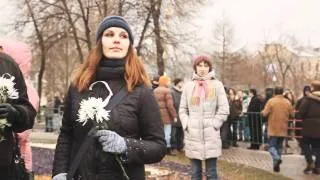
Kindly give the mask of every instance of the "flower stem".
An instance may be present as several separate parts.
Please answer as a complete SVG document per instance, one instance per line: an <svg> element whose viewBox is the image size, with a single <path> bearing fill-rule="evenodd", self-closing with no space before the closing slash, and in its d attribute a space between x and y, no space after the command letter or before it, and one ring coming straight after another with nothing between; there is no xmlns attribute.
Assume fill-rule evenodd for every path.
<svg viewBox="0 0 320 180"><path fill-rule="evenodd" d="M127 174L121 161L118 155L115 155L116 157L115 156L116 160L120 166L123 172L123 176L124 176L126 180L129 180L129 178Z"/></svg>

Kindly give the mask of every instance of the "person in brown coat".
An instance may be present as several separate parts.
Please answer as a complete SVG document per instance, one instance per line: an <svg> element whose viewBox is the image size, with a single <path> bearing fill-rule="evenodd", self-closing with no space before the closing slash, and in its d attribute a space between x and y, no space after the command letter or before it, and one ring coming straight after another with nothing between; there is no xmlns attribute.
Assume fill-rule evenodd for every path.
<svg viewBox="0 0 320 180"><path fill-rule="evenodd" d="M280 165L282 161L281 158L281 154L282 144L284 139L287 135L288 127L288 123L290 116L293 116L294 112L293 108L290 102L282 95L283 93L283 88L279 87L275 87L275 96L268 101L263 110L262 113L263 116L268 117L268 135L269 137L268 150L272 157L273 161L273 169L276 173L280 171Z"/></svg>
<svg viewBox="0 0 320 180"><path fill-rule="evenodd" d="M169 77L165 76L161 76L159 79L159 87L157 87L154 91L155 96L160 108L161 117L164 124L164 128L165 138L167 145L167 153L170 154L171 144L170 142L171 138L171 134L172 126L173 122L177 122L177 114L174 106L173 101L169 87L170 81Z"/></svg>
<svg viewBox="0 0 320 180"><path fill-rule="evenodd" d="M299 113L301 117L303 126L302 132L303 140L311 144L312 151L316 157L314 168L312 171L315 174L320 174L320 130L319 132L320 124L320 81L316 80L311 83L312 91L311 93L307 93L307 98L303 99L302 103L299 109ZM308 161L308 167L314 166L309 163Z"/></svg>

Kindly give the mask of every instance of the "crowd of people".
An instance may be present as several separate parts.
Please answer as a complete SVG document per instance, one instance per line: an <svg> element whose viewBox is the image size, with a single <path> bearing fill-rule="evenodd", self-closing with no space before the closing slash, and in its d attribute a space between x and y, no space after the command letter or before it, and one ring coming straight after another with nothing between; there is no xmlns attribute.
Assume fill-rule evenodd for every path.
<svg viewBox="0 0 320 180"><path fill-rule="evenodd" d="M122 16L108 16L99 23L96 35L96 47L91 50L83 64L75 70L72 82L64 99L63 114L54 157L52 174L53 180L79 179L88 180L98 180L145 179L144 165L161 161L165 155L183 154L191 160L191 179L201 180L203 169L208 180L218 180L217 165L218 158L222 153L222 149L239 146L238 141L246 141L250 143L249 150L260 150L263 143L269 144L266 148L272 157L274 171L279 172L282 161L281 156L283 144L288 146L288 129L295 126L299 131L294 132L307 162L306 173L320 174L320 110L320 81L315 80L303 90L304 96L296 102L292 91L280 87L266 88L264 97L260 95L256 89L245 90L227 87L216 77L212 59L207 56L197 56L193 60L191 80L181 77L173 80L165 75L150 80L142 62L133 47L134 39L130 26ZM26 162L23 176L32 178L32 167L31 152L28 140L39 105L39 98L28 80L30 67L31 56L20 61L22 52L32 55L28 48L20 50L18 55L9 51L9 45L0 41L0 74L2 79L9 77L18 93L18 96L9 96L0 102L0 120L4 120L4 129L1 129L0 136L6 139L0 141L0 176L9 179L21 179L20 174L17 170L16 152L14 147L21 147L21 156ZM56 98L52 106L56 109L61 100ZM294 123L289 120L294 118L301 120ZM5 96L1 89L1 97Z"/></svg>
<svg viewBox="0 0 320 180"><path fill-rule="evenodd" d="M227 149L231 147L239 147L238 142L241 141L251 143L247 149L254 150L265 150L269 152L273 160L273 169L276 173L280 171L281 157L283 146L290 148L288 141L294 138L298 141L302 156L304 154L307 164L304 173L310 173L319 174L319 146L316 142L319 137L316 129L319 127L318 121L319 117L315 110L318 104L319 96L318 90L320 83L319 81L314 81L309 85L305 86L303 90L303 96L296 101L293 92L289 89L283 89L282 87L266 88L264 96L258 94L256 89L242 90L236 90L233 88L224 87L229 107L229 113L226 119L222 121L220 132L222 143L222 149ZM169 130L165 130L167 146L167 154L172 155L177 155L177 153L188 149L187 141L184 137L186 132L181 126L181 118L184 114L179 113L179 106L180 102L185 103L181 98L183 88L186 91L195 89L194 85L190 87L181 88L184 84L182 79L179 78L174 80L174 84L170 86L170 78L166 76L156 77L152 80L153 88L159 104L163 121ZM202 159L201 154L195 157L191 156L190 157L194 171L199 167L191 159ZM185 113L190 118L189 111L193 111L189 107L181 106L187 109ZM159 93L159 89L166 89L164 94ZM204 123L204 119L196 121L199 123ZM311 106L305 104L310 104L311 101L313 110L309 109ZM176 134L177 125L180 133ZM174 112L172 104L176 104ZM201 138L196 140L201 144ZM205 115L203 110L197 109L200 111ZM211 68L211 63L207 65ZM315 155L315 160L311 157ZM187 122L192 121L188 118ZM214 75L210 78L214 79ZM179 82L179 87L176 86ZM193 117L191 119L198 119Z"/></svg>

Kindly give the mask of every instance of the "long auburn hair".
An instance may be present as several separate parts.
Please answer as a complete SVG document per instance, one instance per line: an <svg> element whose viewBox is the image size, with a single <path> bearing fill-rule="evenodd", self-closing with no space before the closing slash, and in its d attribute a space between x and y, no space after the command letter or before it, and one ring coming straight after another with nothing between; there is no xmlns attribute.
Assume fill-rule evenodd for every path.
<svg viewBox="0 0 320 180"><path fill-rule="evenodd" d="M90 51L88 56L85 62L81 64L79 68L77 68L73 76L73 83L80 93L88 89L91 82L94 80L96 71L103 54L102 49L102 43L101 38L97 42L96 47ZM125 58L126 63L125 64L125 80L127 84L127 91L132 92L134 88L138 85L143 85L149 87L150 85L150 81L143 64L136 54L131 44L130 44L127 55Z"/></svg>

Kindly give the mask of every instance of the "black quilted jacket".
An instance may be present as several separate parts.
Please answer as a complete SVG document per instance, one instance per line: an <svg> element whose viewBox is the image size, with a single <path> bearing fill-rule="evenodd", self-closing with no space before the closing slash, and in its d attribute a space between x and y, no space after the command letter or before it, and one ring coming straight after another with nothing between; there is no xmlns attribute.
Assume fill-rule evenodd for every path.
<svg viewBox="0 0 320 180"><path fill-rule="evenodd" d="M160 161L164 157L166 149L163 126L158 105L151 89L144 87L137 88L123 98L121 102L112 110L111 119L108 123L109 128L125 138L127 145L126 160L123 161L127 173L131 180L140 180L145 179L144 164L153 163ZM92 125L89 121L85 126L76 121L79 105L82 99L90 97L98 97L107 98L108 92L102 84L98 84L94 86L93 90L80 93L75 88L71 86L65 100L65 105L64 114L62 122L62 126L55 153L53 168L53 176L57 174L67 172L73 159ZM75 179L79 178L87 180L106 179L110 180L115 179L119 180L123 179L122 172L113 155L109 155L106 161L102 161L100 156L101 152L101 148L99 142L95 141L89 149L85 156L82 160L78 169ZM121 86L125 85L124 80L117 78L110 79L111 75L109 78L101 78L108 82L115 95L120 90ZM108 74L108 70L102 74Z"/></svg>
<svg viewBox="0 0 320 180"><path fill-rule="evenodd" d="M0 76L6 73L10 74L10 75L15 77L14 82L15 83L14 88L18 90L19 95L18 99L8 99L7 103L9 103L13 106L18 110L20 114L18 118L14 122L11 128L6 128L4 134L6 140L0 142L0 179L16 179L13 174L13 163L12 159L13 155L14 140L12 131L15 132L21 132L28 129L31 129L33 126L36 114L35 110L28 100L27 90L25 82L22 74L18 66L11 57L3 53L0 53Z"/></svg>

